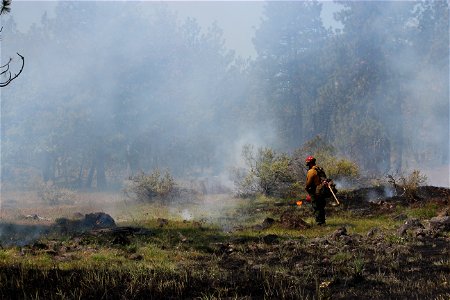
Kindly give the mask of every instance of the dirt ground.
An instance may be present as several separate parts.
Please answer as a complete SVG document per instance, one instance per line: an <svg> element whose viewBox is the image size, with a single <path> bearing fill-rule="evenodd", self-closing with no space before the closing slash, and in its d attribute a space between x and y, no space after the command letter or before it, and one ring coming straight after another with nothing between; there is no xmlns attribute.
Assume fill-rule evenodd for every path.
<svg viewBox="0 0 450 300"><path fill-rule="evenodd" d="M228 196L211 196L198 203L188 203L168 206L155 204L150 211L144 203L128 203L116 195L100 194L81 195L75 202L53 206L38 203L31 193L2 195L2 218L0 226L2 251L0 255L0 278L8 278L0 284L3 298L20 291L28 295L52 295L53 299L74 298L87 293L91 299L148 299L148 295L155 299L220 299L224 298L253 299L450 299L450 189L434 187L422 187L409 195L395 196L382 187L339 193L342 206L327 206L327 214L330 221L326 227L318 227L311 223L311 212L307 205L299 208L289 201L283 203L263 202L242 204L241 200L230 200ZM50 269L42 273L42 265L36 263L17 269L17 264L24 260L33 260L43 256ZM96 267L82 272L79 266L93 259ZM74 294L57 297L57 290L72 290ZM8 251L13 251L14 263L10 263L7 256ZM98 268L99 258L104 256L105 264ZM76 267L62 268L60 264L68 264ZM107 265L116 265L113 273ZM132 283L140 288L130 288Z"/></svg>

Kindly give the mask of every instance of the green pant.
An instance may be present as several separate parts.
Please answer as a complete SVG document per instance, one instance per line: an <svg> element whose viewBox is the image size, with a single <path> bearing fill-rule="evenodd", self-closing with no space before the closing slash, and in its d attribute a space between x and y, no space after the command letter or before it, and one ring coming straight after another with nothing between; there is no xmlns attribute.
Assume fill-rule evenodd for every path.
<svg viewBox="0 0 450 300"><path fill-rule="evenodd" d="M311 202L313 209L314 214L316 223L319 224L324 224L325 222L325 209L326 201L325 197L317 195L311 195Z"/></svg>

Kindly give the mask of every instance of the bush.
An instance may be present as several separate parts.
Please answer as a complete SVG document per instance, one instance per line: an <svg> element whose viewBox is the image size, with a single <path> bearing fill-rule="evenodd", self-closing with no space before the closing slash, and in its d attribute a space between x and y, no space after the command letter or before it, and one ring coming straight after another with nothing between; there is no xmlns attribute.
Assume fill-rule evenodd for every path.
<svg viewBox="0 0 450 300"><path fill-rule="evenodd" d="M251 196L260 193L269 196L273 196L286 197L290 185L295 182L292 177L290 171L290 158L285 154L279 154L269 148L260 148L255 152L251 145L245 145L242 154L247 168L235 169L235 182L237 190L237 194L240 196Z"/></svg>
<svg viewBox="0 0 450 300"><path fill-rule="evenodd" d="M166 170L163 175L157 168L150 174L141 173L137 175L130 177L126 187L124 188L124 192L127 196L136 200L145 201L151 201L155 199L165 199L169 197L174 191L175 187L175 182L173 178L170 173Z"/></svg>
<svg viewBox="0 0 450 300"><path fill-rule="evenodd" d="M327 143L319 136L307 142L304 146L294 151L291 157L286 154L279 154L269 148L260 148L255 152L251 145L244 146L242 154L247 168L234 169L234 180L237 194L244 197L253 196L259 193L269 196L275 196L285 198L297 198L305 195L304 186L306 177L307 169L304 161L307 156L313 154L316 158L319 166L323 167L328 177L336 181L341 180L351 183L355 182L360 179L360 174L358 165L350 160L337 156L333 147Z"/></svg>
<svg viewBox="0 0 450 300"><path fill-rule="evenodd" d="M331 178L336 180L345 179L354 179L358 178L360 173L359 168L357 164L353 162L343 158L339 159L335 157L331 157L328 162L325 159L326 165L325 163L324 167L327 171L327 175Z"/></svg>
<svg viewBox="0 0 450 300"><path fill-rule="evenodd" d="M408 189L416 189L420 186L425 185L427 182L427 176L422 174L421 174L419 170L413 170L407 177L405 183L405 187Z"/></svg>
<svg viewBox="0 0 450 300"><path fill-rule="evenodd" d="M240 197L247 198L255 196L258 190L258 188L255 177L251 172L244 168L233 168L231 171L235 188L235 194Z"/></svg>
<svg viewBox="0 0 450 300"><path fill-rule="evenodd" d="M427 183L427 176L422 174L421 174L419 170L413 170L409 175L397 174L389 174L386 176L388 182L393 188L398 196L414 197L419 187Z"/></svg>
<svg viewBox="0 0 450 300"><path fill-rule="evenodd" d="M304 161L307 156L312 155L316 158L317 164L325 170L327 177L331 178L335 181L344 180L349 182L353 182L359 180L360 174L359 166L354 162L342 157L338 157L336 150L319 136L317 136L311 140L306 142L302 147L294 151L294 153L292 157L293 167L296 171L295 173L297 180L303 183L306 177L307 170Z"/></svg>

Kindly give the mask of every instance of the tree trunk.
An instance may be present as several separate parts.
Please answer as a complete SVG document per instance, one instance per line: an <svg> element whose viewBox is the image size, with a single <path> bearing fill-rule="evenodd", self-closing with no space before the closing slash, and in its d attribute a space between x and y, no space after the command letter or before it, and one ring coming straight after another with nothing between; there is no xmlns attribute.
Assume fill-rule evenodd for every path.
<svg viewBox="0 0 450 300"><path fill-rule="evenodd" d="M105 157L104 152L100 150L99 152L98 150L96 161L96 169L97 189L102 189L106 188L106 184L105 165L105 161L104 163Z"/></svg>
<svg viewBox="0 0 450 300"><path fill-rule="evenodd" d="M93 187L94 174L95 174L96 184L97 189L102 189L106 188L105 162L105 155L103 149L98 149L100 150L97 150L91 165L88 175L85 187L89 188Z"/></svg>
<svg viewBox="0 0 450 300"><path fill-rule="evenodd" d="M92 163L91 167L90 167L88 175L85 186L86 188L90 188L92 187L92 183L95 170L95 159Z"/></svg>
<svg viewBox="0 0 450 300"><path fill-rule="evenodd" d="M44 182L48 182L50 180L54 180L55 178L55 165L54 156L49 152L45 152L44 157L43 176L43 178Z"/></svg>

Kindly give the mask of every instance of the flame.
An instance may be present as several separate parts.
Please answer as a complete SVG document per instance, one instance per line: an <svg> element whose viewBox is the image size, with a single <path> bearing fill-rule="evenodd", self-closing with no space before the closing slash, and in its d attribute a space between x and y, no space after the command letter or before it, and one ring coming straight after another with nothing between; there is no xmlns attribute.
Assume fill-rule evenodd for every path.
<svg viewBox="0 0 450 300"><path fill-rule="evenodd" d="M297 206L302 206L303 202L304 201L298 201L296 202Z"/></svg>

